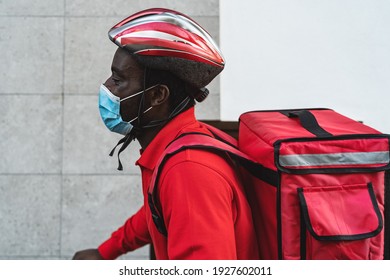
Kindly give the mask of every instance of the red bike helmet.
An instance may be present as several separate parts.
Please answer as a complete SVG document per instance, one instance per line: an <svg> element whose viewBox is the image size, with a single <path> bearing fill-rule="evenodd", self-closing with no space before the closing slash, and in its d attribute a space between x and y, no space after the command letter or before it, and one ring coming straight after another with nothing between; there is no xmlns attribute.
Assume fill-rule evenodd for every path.
<svg viewBox="0 0 390 280"><path fill-rule="evenodd" d="M161 8L153 8L136 13L123 20L110 29L108 33L110 40L120 47L126 49L143 65L149 68L169 71L178 77L195 87L201 89L211 82L223 69L225 64L223 56L217 45L207 31L186 15L175 11Z"/></svg>

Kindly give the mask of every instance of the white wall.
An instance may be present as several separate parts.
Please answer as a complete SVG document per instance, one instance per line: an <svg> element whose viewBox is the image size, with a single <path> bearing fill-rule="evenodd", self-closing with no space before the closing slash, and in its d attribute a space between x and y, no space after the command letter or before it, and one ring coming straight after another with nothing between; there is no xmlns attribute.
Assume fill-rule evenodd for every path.
<svg viewBox="0 0 390 280"><path fill-rule="evenodd" d="M220 5L220 44L226 60L226 67L221 77L221 120L236 120L240 113L249 110L318 107L327 107L358 120L386 133L390 133L390 120L388 113L390 102L390 1L386 0L261 0L249 0L233 1L221 0Z"/></svg>

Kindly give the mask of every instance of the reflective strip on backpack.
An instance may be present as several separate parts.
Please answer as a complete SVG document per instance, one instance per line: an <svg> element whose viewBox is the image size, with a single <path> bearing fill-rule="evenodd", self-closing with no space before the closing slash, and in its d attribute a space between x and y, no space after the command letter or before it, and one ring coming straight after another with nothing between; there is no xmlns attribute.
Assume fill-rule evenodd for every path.
<svg viewBox="0 0 390 280"><path fill-rule="evenodd" d="M318 166L341 165L351 165L384 164L389 163L390 160L389 151L385 151L381 152L362 152L340 153L318 154L305 154L283 155L279 156L279 162L281 166L286 167L297 167Z"/></svg>

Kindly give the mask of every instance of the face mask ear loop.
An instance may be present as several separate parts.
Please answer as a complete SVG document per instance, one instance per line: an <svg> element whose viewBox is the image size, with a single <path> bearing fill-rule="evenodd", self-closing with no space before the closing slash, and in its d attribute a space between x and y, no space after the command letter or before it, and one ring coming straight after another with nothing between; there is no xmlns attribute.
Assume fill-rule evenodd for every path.
<svg viewBox="0 0 390 280"><path fill-rule="evenodd" d="M160 126L166 123L172 119L184 110L187 106L191 100L191 98L190 97L186 97L184 100L179 103L166 119L161 120L157 120L151 121L148 125L144 126L144 128L148 128Z"/></svg>

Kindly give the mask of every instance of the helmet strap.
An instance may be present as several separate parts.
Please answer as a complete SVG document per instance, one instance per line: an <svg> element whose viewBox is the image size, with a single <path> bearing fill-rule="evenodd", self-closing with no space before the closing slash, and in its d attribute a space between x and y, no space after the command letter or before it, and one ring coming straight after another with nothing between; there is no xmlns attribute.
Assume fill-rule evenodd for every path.
<svg viewBox="0 0 390 280"><path fill-rule="evenodd" d="M147 68L145 67L144 73L143 86L143 90L141 94L141 99L139 104L137 121L137 125L133 125L133 129L125 136L121 139L119 141L109 154L109 156L113 156L115 152L115 149L120 145L122 145L119 150L117 155L118 159L118 165L117 169L120 171L123 171L123 166L120 159L120 155L129 145L136 137L142 128L141 125L141 117L143 113L142 107L143 109L145 101L146 80L146 76Z"/></svg>
<svg viewBox="0 0 390 280"><path fill-rule="evenodd" d="M145 99L146 81L147 71L147 67L144 68L143 86L143 91L141 95L141 98L138 109L138 117L137 121L138 125L139 128L143 128L141 126L141 118L144 111L143 109L144 107Z"/></svg>
<svg viewBox="0 0 390 280"><path fill-rule="evenodd" d="M122 172L123 168L120 158L120 155L128 146L131 142L131 141L136 139L135 138L136 131L134 131L134 127L126 136L119 140L119 141L116 145L112 150L109 155L110 156L112 157L114 154L115 150L118 146L122 144L121 148L119 150L117 155L118 161L118 165L117 169Z"/></svg>

